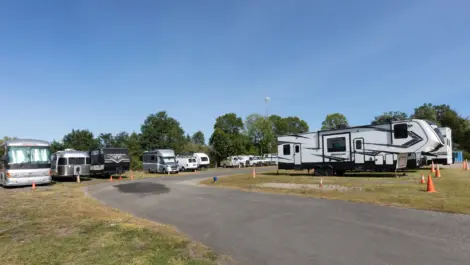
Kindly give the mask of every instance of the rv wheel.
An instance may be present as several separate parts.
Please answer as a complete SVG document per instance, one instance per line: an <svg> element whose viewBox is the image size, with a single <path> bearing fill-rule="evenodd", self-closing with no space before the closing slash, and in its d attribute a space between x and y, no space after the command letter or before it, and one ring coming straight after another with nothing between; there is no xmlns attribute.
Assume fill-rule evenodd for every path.
<svg viewBox="0 0 470 265"><path fill-rule="evenodd" d="M152 173L150 167L148 170L149 175L150 174Z"/></svg>
<svg viewBox="0 0 470 265"><path fill-rule="evenodd" d="M336 171L336 175L339 176L344 176L345 172L346 171L339 170L341 171Z"/></svg>

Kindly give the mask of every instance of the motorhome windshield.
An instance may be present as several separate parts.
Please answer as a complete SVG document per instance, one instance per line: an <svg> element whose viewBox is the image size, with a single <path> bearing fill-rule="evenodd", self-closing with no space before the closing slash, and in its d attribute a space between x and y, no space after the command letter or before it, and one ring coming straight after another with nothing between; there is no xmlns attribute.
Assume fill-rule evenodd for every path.
<svg viewBox="0 0 470 265"><path fill-rule="evenodd" d="M41 147L19 146L8 146L8 163L11 164L50 164L50 147Z"/></svg>
<svg viewBox="0 0 470 265"><path fill-rule="evenodd" d="M175 157L163 157L163 160L165 164L168 163L176 163Z"/></svg>
<svg viewBox="0 0 470 265"><path fill-rule="evenodd" d="M445 141L444 137L438 127L437 124L431 121L426 120L426 121L436 133L441 141L441 142L445 144L446 141Z"/></svg>

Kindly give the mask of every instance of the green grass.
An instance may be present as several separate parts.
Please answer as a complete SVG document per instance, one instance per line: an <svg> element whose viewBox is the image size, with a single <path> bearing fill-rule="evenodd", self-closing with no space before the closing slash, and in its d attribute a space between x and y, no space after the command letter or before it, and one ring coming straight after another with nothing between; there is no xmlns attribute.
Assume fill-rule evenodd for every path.
<svg viewBox="0 0 470 265"><path fill-rule="evenodd" d="M470 214L470 171L464 171L460 169L441 169L441 178L432 177L437 193L426 193L426 184L419 184L421 173L424 173L426 181L429 170L422 170L414 172L408 172L406 176L395 177L394 174L352 174L345 177L322 177L325 188L321 189L317 186L320 182L320 177L307 176L306 172L291 172L281 171L279 176L274 172L258 173L254 179L250 174L237 175L221 178L215 183L210 179L203 180L202 184L220 187L236 188L251 191L257 191L289 194L328 199L335 199L359 202L373 203L392 206L397 206L438 211ZM263 183L278 183L315 184L313 188L287 189L283 188L259 187ZM327 189L336 185L344 189Z"/></svg>
<svg viewBox="0 0 470 265"><path fill-rule="evenodd" d="M0 250L1 264L71 264L195 264L215 264L219 261L218 257L202 245L190 241L171 227L140 219L104 206L95 200L84 195L83 189L84 185L108 180L83 181L80 185L74 182L60 183L46 187L39 187L35 190L27 189L0 189Z"/></svg>

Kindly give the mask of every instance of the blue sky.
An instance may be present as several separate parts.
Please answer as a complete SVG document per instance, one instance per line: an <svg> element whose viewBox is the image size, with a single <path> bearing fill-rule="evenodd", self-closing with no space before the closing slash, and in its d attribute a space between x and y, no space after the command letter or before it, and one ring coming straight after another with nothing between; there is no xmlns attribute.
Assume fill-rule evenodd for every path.
<svg viewBox="0 0 470 265"><path fill-rule="evenodd" d="M47 140L58 139L73 129L89 129L96 134L104 132L137 131L148 114L164 110L179 121L188 134L201 129L209 139L216 117L230 111L244 117L253 112L265 113L264 96L271 97L268 113L283 116L298 116L308 122L311 130L318 129L326 114L336 112L344 113L353 125L368 124L374 117L385 111L399 110L409 113L421 103L449 104L464 116L470 116L470 1L435 0L417 1L401 0L377 1L373 0L343 1L244 0L154 1L120 1L110 0L48 1L2 0L0 4L0 77L2 125L0 135L34 138Z"/></svg>

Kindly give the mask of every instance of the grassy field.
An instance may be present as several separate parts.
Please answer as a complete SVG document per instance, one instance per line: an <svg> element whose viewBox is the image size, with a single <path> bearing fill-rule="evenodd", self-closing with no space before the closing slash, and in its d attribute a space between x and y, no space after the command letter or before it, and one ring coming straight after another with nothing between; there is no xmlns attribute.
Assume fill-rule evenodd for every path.
<svg viewBox="0 0 470 265"><path fill-rule="evenodd" d="M441 169L441 178L432 178L437 193L426 193L426 184L419 183L422 172L427 182L428 170L408 172L406 176L397 177L393 174L353 174L343 177L321 177L308 175L304 172L296 172L280 171L278 176L275 172L259 173L253 179L251 174L238 175L222 178L215 183L211 179L204 180L202 184L220 187L226 187L237 188L250 191L258 191L290 194L320 198L346 200L358 202L375 203L385 205L406 207L456 213L470 214L470 171L464 171L460 169ZM323 188L318 187L322 178Z"/></svg>
<svg viewBox="0 0 470 265"><path fill-rule="evenodd" d="M25 189L6 189L0 188L0 250L1 264L135 264L217 264L222 259L201 245L190 241L171 227L140 219L104 206L93 199L86 196L82 190L85 185L107 181L108 179L84 181L80 184L69 182L63 182L48 186L42 186L33 191L29 188ZM136 179L143 176L136 174Z"/></svg>

